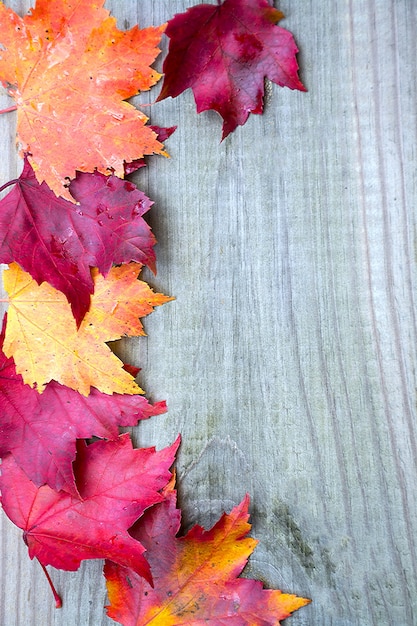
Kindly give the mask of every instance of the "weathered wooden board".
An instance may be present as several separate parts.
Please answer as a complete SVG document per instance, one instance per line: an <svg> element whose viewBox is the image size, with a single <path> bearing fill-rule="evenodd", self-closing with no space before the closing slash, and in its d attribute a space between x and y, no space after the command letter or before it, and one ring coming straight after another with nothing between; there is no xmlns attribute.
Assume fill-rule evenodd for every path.
<svg viewBox="0 0 417 626"><path fill-rule="evenodd" d="M148 108L153 124L179 126L168 144L172 159L155 158L137 177L138 184L156 201L150 219L158 240L158 277L148 276L152 285L177 297L146 319L147 338L126 341L116 348L143 369L139 380L152 400L168 399L170 411L135 430L136 443L163 447L181 431L183 442L178 461L179 487L186 528L196 522L208 525L250 492L254 535L261 540L247 573L263 579L267 585L311 597L314 602L288 620L294 626L412 626L417 624L416 353L416 118L417 86L415 81L417 4L414 0L331 0L282 0L279 6L287 16L282 23L294 33L300 47L301 76L309 90L307 94L270 87L265 116L256 116L221 144L219 118L210 112L197 117L191 93ZM65 606L57 612L40 568L29 560L20 533L1 516L0 623L4 626L95 626L113 623L104 616L105 592L100 562L84 564L78 573L52 572ZM107 3L121 26L158 24L196 2L182 0L115 0ZM0 118L0 182L13 178L22 167L14 149L14 113ZM8 5L22 13L29 9L29 0L7 0Z"/></svg>

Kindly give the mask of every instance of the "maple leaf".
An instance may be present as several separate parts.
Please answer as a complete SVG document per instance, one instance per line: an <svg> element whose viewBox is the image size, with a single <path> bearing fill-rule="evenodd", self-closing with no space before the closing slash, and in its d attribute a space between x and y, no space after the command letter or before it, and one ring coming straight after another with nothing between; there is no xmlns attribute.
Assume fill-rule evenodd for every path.
<svg viewBox="0 0 417 626"><path fill-rule="evenodd" d="M154 448L133 449L129 434L120 436L116 441L98 441L88 446L82 441L78 442L74 471L80 498L62 491L57 493L48 486L36 487L19 466L11 455L7 455L2 462L0 482L2 507L11 521L24 531L23 535L31 559L36 557L43 566L51 565L57 568L75 571L83 559L108 558L117 563L127 566L151 582L149 566L143 555L144 549L140 542L130 536L127 530L143 513L146 508L163 499L159 492L167 483L171 475L169 471L179 444L179 438L173 445L158 452Z"/></svg>
<svg viewBox="0 0 417 626"><path fill-rule="evenodd" d="M87 0L75 3L70 0L37 0L35 8L23 19L0 3L0 79L10 95L15 98L18 111L17 131L22 153L27 153L39 183L45 181L54 192L72 201L71 195L65 186L69 178L73 178L76 170L91 172L96 169L105 174L113 173L122 178L124 173L124 161L130 162L152 153L165 154L155 132L146 125L147 117L124 100L141 91L147 90L161 78L150 66L160 51L158 47L165 26L140 29L136 26L128 31L118 31L114 18L103 8L104 0Z"/></svg>
<svg viewBox="0 0 417 626"><path fill-rule="evenodd" d="M267 0L226 0L216 5L202 4L189 8L186 13L176 15L168 24L166 33L170 39L169 50L163 66L164 78L162 90L157 100L161 100L169 96L175 97L188 88L192 88L197 106L197 113L213 108L224 118L223 139L238 126L245 123L250 113L262 114L265 76L278 85L305 91L305 88L298 78L298 66L295 55L298 51L292 35L289 31L275 25L284 15L270 5Z"/></svg>
<svg viewBox="0 0 417 626"><path fill-rule="evenodd" d="M99 173L77 173L76 178L70 182L70 190L78 205L73 204L62 198L57 198L45 183L39 184L29 163L25 160L24 169L11 192L0 201L0 262L8 264L15 261L40 284L45 281L64 293L70 303L77 325L81 322L90 305L90 297L94 290L94 285L91 275L91 267L96 267L106 277L112 265L134 261L148 265L155 272L155 254L153 248L156 240L142 216L153 204L133 183Z"/></svg>
<svg viewBox="0 0 417 626"><path fill-rule="evenodd" d="M146 549L154 583L153 588L128 568L107 561L104 570L107 581L107 588L111 605L107 608L108 616L126 626L145 624L156 626L203 625L209 623L215 626L226 624L238 626L261 626L276 625L297 609L307 604L309 600L275 590L265 590L259 580L237 579L258 541L246 536L250 529L248 522L248 497L228 515L224 514L209 532L197 525L183 537L177 538L181 520L180 511L176 509L176 496L172 482L164 490L165 500L147 511L130 532Z"/></svg>
<svg viewBox="0 0 417 626"><path fill-rule="evenodd" d="M75 390L84 395L89 395L91 385L104 393L138 394L143 392L134 381L134 377L124 369L121 362L105 343L126 336L145 335L140 318L152 312L153 307L173 299L158 293L154 293L146 283L136 279L142 266L135 263L113 267L105 279L94 267L92 272L95 288L91 301L91 306L78 329L68 303L64 295L45 282L40 286L14 262L3 274L5 288L9 295L9 308L3 349L6 356L14 358L17 372L22 375L24 382L42 392L47 382L54 380Z"/></svg>
<svg viewBox="0 0 417 626"><path fill-rule="evenodd" d="M4 337L2 332L0 339L0 457L10 452L17 463L37 487L47 484L56 491L63 489L77 496L72 466L76 451L76 439L96 436L108 439L118 439L118 426L133 426L140 420L164 413L166 409L166 402L159 402L152 405L142 396L114 394L110 396L99 392L93 388L89 396L85 397L74 391L53 381L47 384L42 394L24 384L22 378L16 371L13 359L5 356L1 349Z"/></svg>
<svg viewBox="0 0 417 626"><path fill-rule="evenodd" d="M165 127L161 127L153 125L149 126L157 135L157 140L163 143L174 133L178 126ZM125 176L129 175L133 173L142 167L146 166L146 162L145 157L141 159L137 159L132 162L124 164L124 172Z"/></svg>

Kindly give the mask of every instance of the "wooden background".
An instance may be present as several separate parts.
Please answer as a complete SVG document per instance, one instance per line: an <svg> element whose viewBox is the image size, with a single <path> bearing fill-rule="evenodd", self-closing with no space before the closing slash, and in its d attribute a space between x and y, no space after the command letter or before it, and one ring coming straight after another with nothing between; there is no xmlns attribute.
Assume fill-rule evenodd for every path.
<svg viewBox="0 0 417 626"><path fill-rule="evenodd" d="M167 399L171 411L134 430L137 444L165 446L181 431L183 442L177 463L185 529L197 522L208 526L250 492L253 533L261 542L246 572L271 586L313 598L313 603L287 621L293 626L409 626L417 625L416 544L416 310L415 306L416 252L416 63L417 3L413 0L282 0L278 5L287 17L281 24L293 32L300 47L301 76L308 94L269 86L265 115L256 116L221 144L221 120L213 112L197 116L191 92L146 109L154 124L179 126L167 145L172 159L152 158L135 180L156 203L149 218L158 239L158 276L146 275L154 287L177 297L145 320L148 338L121 342L116 350L143 369L139 380L152 400ZM51 572L65 605L57 612L40 567L29 559L19 531L1 515L0 623L4 626L95 626L111 624L102 611L106 600L100 562L85 563L77 573ZM121 27L158 24L198 2L187 0L114 0L107 3ZM15 114L0 117L1 183L15 177L22 167L14 148ZM7 0L7 4L22 14L31 6L29 0ZM137 102L154 101L158 87ZM3 94L1 107L11 103Z"/></svg>

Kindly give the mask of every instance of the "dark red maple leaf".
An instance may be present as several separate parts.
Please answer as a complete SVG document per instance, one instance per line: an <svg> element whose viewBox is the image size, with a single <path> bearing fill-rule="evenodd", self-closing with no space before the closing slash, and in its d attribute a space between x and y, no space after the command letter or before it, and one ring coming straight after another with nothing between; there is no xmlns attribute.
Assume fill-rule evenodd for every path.
<svg viewBox="0 0 417 626"><path fill-rule="evenodd" d="M290 32L275 25L284 15L270 5L267 0L225 0L221 5L202 4L189 8L186 13L176 15L169 23L165 33L170 37L169 51L163 66L164 82L158 101L170 96L174 98L188 88L192 88L198 113L213 108L224 118L223 139L238 126L245 123L250 113L262 114L263 106L264 82L265 76L278 85L305 91L305 88L298 78L298 65L296 59L297 47Z"/></svg>
<svg viewBox="0 0 417 626"><path fill-rule="evenodd" d="M41 394L23 382L22 377L17 373L13 359L6 357L1 349L4 337L4 332L0 336L0 457L10 452L18 464L37 487L47 484L56 491L63 489L76 496L77 494L72 466L76 451L76 439L87 438L94 436L109 439L118 439L118 426L133 426L140 420L166 412L166 402L159 402L152 405L143 396L115 394L107 395L92 388L90 395L86 397L73 390L54 381L46 385L45 391Z"/></svg>
<svg viewBox="0 0 417 626"><path fill-rule="evenodd" d="M98 441L88 446L83 440L78 442L74 471L80 499L65 492L56 492L46 485L38 488L29 479L10 454L2 460L0 483L1 499L4 510L13 523L23 530L23 536L28 548L30 558L37 558L41 564L72 571L78 569L81 561L87 559L106 558L130 568L151 582L149 565L143 555L144 547L128 533L128 529L143 513L147 508L163 499L159 491L164 487L170 478L169 468L173 463L179 440L169 447L157 452L153 449L133 449L129 434L123 434L115 441Z"/></svg>
<svg viewBox="0 0 417 626"><path fill-rule="evenodd" d="M77 172L76 178L71 181L69 188L78 205L56 196L45 183L39 184L31 167L26 159L23 171L12 190L0 202L0 263L10 263L15 261L40 284L45 281L64 293L71 305L74 316L79 325L90 306L90 296L94 290L90 267L97 267L103 275L107 274L112 265L136 261L155 269L155 254L153 248L156 240L142 216L154 204L132 183L113 176L106 176L98 172L90 173Z"/></svg>

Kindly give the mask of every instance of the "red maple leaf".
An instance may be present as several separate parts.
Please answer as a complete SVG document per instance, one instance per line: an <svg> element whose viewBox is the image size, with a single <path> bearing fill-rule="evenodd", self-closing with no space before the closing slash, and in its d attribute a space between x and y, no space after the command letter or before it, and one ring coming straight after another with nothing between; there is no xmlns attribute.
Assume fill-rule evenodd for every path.
<svg viewBox="0 0 417 626"><path fill-rule="evenodd" d="M12 190L0 202L0 263L10 263L15 261L40 284L45 281L64 293L71 305L74 316L79 326L90 305L90 296L95 290L90 268L97 267L102 275L107 275L112 265L136 261L149 266L155 271L155 254L153 248L156 241L148 225L142 217L153 204L134 184L114 176L106 176L98 172L90 173L77 172L69 187L77 205L55 195L45 183L39 184L29 163L26 159L24 169Z"/></svg>
<svg viewBox="0 0 417 626"><path fill-rule="evenodd" d="M273 626L310 601L275 590L264 590L261 581L237 578L258 541L246 536L251 527L248 523L248 497L228 515L224 514L211 530L206 531L198 525L192 528L185 537L176 538L181 519L180 511L176 509L176 496L171 482L164 491L166 498L163 502L148 510L130 532L146 549L154 583L152 587L132 571L111 562L105 564L105 573L111 606L107 607L109 616L125 626L136 626L141 623L156 626L205 625L220 626L226 623L235 626Z"/></svg>
<svg viewBox="0 0 417 626"><path fill-rule="evenodd" d="M164 82L158 101L170 96L174 98L188 88L192 88L199 113L212 108L224 118L223 139L238 126L245 123L250 112L260 114L263 109L264 78L267 77L278 85L305 91L305 88L298 78L298 65L296 59L297 48L291 33L275 24L284 16L281 12L271 7L267 0L226 0L220 5L201 4L188 9L186 13L176 15L169 23L165 33L170 37L169 51L163 66Z"/></svg>
<svg viewBox="0 0 417 626"><path fill-rule="evenodd" d="M2 332L0 341L0 457L10 452L18 464L37 487L47 484L56 491L63 489L76 496L77 492L72 467L76 452L76 439L87 438L95 436L113 440L119 438L118 426L133 426L140 420L166 412L166 402L159 402L152 405L142 396L117 394L110 395L104 394L92 388L90 395L86 397L73 390L54 381L46 385L45 391L41 394L24 383L21 376L17 374L13 359L5 356L1 349L4 337Z"/></svg>
<svg viewBox="0 0 417 626"><path fill-rule="evenodd" d="M153 449L133 449L129 434L123 434L115 441L98 441L88 446L82 441L78 442L74 471L80 499L65 492L56 492L46 485L38 488L29 479L10 454L2 460L2 471L0 479L1 499L4 510L13 523L24 531L23 538L28 547L30 559L37 558L41 564L72 571L78 568L83 559L108 558L117 563L130 567L139 575L152 582L149 566L143 555L145 548L126 531L142 515L145 509L163 499L159 492L166 484L171 476L169 469L174 460L179 440L169 447L157 452Z"/></svg>

